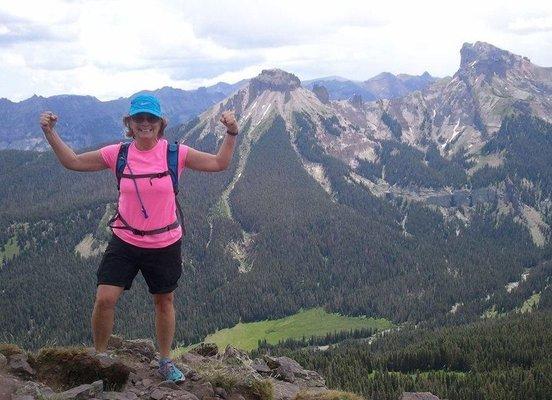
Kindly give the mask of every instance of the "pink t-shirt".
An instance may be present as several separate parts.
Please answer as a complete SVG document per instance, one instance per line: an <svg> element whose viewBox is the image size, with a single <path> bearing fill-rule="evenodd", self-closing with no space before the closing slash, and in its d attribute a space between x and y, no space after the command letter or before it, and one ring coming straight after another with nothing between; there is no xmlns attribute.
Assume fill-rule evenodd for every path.
<svg viewBox="0 0 552 400"><path fill-rule="evenodd" d="M134 180L137 184L141 199L148 215L147 220L144 216L133 180L129 178L121 178L120 185L120 192L118 208L121 215L130 226L139 230L152 230L164 227L174 222L177 218L177 211L171 177L167 175L160 178L142 178ZM167 161L167 140L161 138L152 149L144 151L137 149L134 141L129 145L125 174L130 174L129 165L133 175L164 172L168 170ZM130 230L122 229L113 229L114 234L122 240L136 246L146 248L161 248L172 244L182 237L182 230L180 226L174 229L162 233L142 236L134 234ZM100 152L107 166L115 173L117 158L121 143L102 147ZM189 147L181 144L179 148L178 175L183 171ZM115 226L124 226L118 218L114 223Z"/></svg>

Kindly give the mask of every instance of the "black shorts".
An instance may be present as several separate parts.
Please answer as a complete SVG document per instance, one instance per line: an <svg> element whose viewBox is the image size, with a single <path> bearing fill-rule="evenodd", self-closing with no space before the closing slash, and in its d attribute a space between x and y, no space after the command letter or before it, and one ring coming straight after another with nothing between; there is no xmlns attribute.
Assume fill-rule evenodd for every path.
<svg viewBox="0 0 552 400"><path fill-rule="evenodd" d="M138 272L141 271L149 288L150 293L155 294L169 293L175 290L182 272L181 245L181 239L167 247L159 248L141 248L128 243L113 235L106 249L97 272L97 285L106 284L122 287L126 290L130 289L133 281Z"/></svg>

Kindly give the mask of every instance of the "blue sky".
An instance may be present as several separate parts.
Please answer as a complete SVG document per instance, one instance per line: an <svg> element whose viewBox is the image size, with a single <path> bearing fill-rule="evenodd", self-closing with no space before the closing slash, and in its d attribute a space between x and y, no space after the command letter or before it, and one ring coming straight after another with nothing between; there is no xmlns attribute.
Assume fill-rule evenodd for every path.
<svg viewBox="0 0 552 400"><path fill-rule="evenodd" d="M278 67L295 74L304 80L333 74L356 80L365 80L381 72L420 74L426 71L435 76L453 75L460 62L459 50L464 42L486 41L499 47L528 57L537 65L552 67L552 7L546 1L417 1L302 1L298 0L260 1L204 1L68 0L18 1L0 0L0 96L17 102L33 95L86 94L106 100L128 95L143 89L154 89L166 86L191 89L223 81L231 83L257 75L262 69Z"/></svg>

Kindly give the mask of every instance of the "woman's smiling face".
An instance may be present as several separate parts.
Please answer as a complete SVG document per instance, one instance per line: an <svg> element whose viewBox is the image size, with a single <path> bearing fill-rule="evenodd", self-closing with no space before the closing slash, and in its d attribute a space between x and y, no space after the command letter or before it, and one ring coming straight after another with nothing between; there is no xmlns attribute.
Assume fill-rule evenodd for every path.
<svg viewBox="0 0 552 400"><path fill-rule="evenodd" d="M155 115L148 113L138 113L130 117L130 128L133 133L135 137L139 137L145 139L152 139L157 138L161 127L161 118Z"/></svg>

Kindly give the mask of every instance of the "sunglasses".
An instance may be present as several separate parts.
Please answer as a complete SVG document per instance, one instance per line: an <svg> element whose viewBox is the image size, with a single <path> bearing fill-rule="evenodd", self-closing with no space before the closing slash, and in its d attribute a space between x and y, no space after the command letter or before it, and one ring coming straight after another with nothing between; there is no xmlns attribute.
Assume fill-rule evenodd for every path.
<svg viewBox="0 0 552 400"><path fill-rule="evenodd" d="M146 121L153 124L154 123L159 122L161 118L155 115L148 113L140 113L130 116L130 117L133 122L138 123L142 123Z"/></svg>

